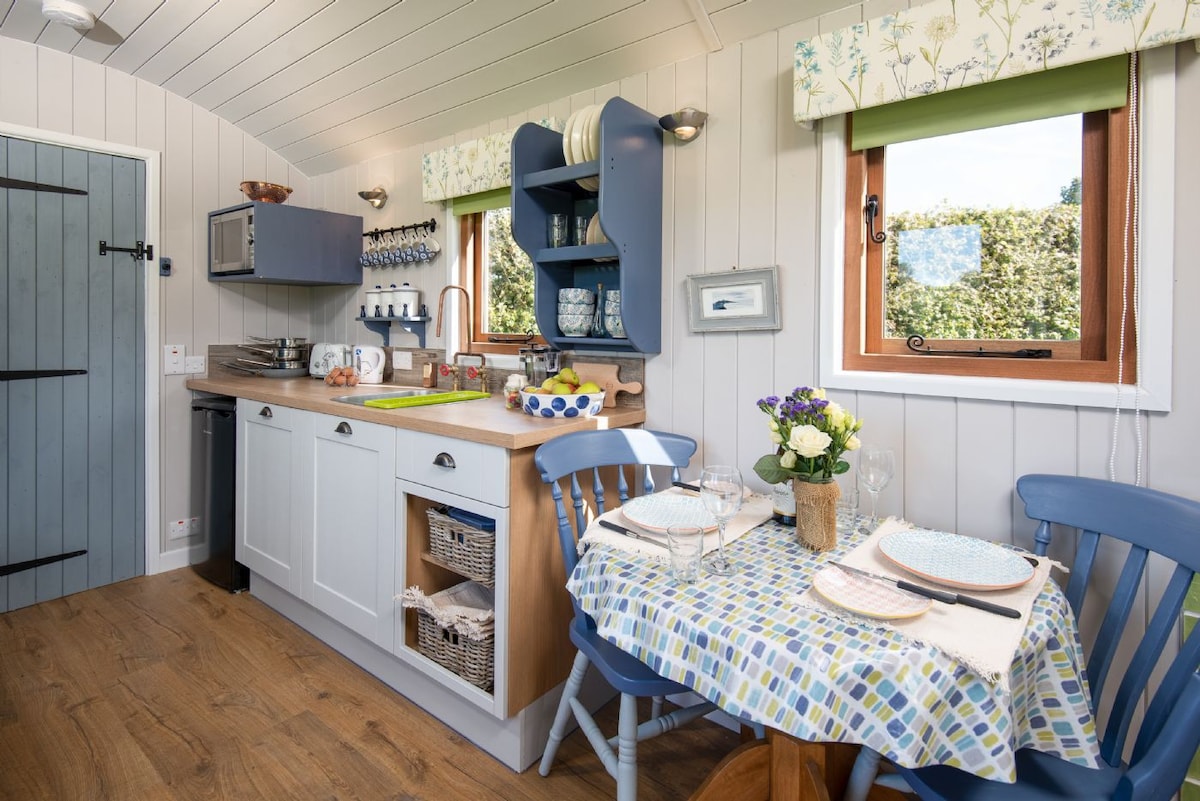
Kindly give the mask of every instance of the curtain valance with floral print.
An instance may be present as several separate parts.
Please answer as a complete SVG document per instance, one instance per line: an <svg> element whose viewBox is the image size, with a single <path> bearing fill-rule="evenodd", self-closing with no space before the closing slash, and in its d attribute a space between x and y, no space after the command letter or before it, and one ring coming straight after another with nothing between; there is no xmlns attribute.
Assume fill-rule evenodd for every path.
<svg viewBox="0 0 1200 801"><path fill-rule="evenodd" d="M435 202L511 186L511 144L516 128L424 154L422 160L422 197L425 202ZM534 121L543 126L558 131L562 131L563 123L555 117Z"/></svg>
<svg viewBox="0 0 1200 801"><path fill-rule="evenodd" d="M794 80L794 117L799 123L860 109L1192 39L1200 38L1200 0L936 0L913 8L798 42L795 51Z"/></svg>

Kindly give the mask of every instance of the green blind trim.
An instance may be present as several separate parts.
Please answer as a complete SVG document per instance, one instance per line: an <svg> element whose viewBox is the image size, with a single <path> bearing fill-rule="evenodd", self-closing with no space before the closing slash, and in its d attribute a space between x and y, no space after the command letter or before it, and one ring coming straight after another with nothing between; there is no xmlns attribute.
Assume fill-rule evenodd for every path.
<svg viewBox="0 0 1200 801"><path fill-rule="evenodd" d="M1121 55L1095 61L1072 65L861 110L853 113L852 149L860 150L942 135L1124 106L1127 102L1128 56Z"/></svg>
<svg viewBox="0 0 1200 801"><path fill-rule="evenodd" d="M504 187L454 198L450 200L453 216L462 216L511 206L511 187Z"/></svg>

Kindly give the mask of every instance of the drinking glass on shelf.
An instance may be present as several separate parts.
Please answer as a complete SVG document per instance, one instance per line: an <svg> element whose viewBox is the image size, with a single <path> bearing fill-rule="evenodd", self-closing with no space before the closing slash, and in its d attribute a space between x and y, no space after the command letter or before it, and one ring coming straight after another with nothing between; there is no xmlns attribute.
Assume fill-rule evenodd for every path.
<svg viewBox="0 0 1200 801"><path fill-rule="evenodd" d="M894 451L876 447L867 447L860 450L857 472L860 481L870 494L871 498L871 514L869 521L872 527L877 523L877 499L879 494L888 484L894 475L895 465Z"/></svg>
<svg viewBox="0 0 1200 801"><path fill-rule="evenodd" d="M721 465L704 467L699 483L701 500L705 507L718 523L718 550L704 560L704 569L713 575L730 576L737 572L736 568L727 557L724 548L724 539L726 524L737 512L742 504L744 487L741 475L736 467Z"/></svg>

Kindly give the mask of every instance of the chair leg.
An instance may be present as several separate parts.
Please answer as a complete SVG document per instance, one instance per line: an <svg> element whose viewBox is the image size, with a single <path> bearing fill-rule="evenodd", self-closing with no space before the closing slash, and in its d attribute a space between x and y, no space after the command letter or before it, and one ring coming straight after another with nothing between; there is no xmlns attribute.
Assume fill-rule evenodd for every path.
<svg viewBox="0 0 1200 801"><path fill-rule="evenodd" d="M564 688L556 714L539 767L539 774L547 777L558 749L564 737L568 719L572 713L571 700L578 695L589 663L585 653L577 652L572 669Z"/></svg>
<svg viewBox="0 0 1200 801"><path fill-rule="evenodd" d="M844 801L865 801L877 776L881 755L872 749L864 746L860 750L856 758L848 780L847 786L843 797Z"/></svg>
<svg viewBox="0 0 1200 801"><path fill-rule="evenodd" d="M616 777L617 785L617 801L636 801L637 793L637 777L636 754L638 739L637 696L622 693L621 698L618 725L618 760Z"/></svg>
<svg viewBox="0 0 1200 801"><path fill-rule="evenodd" d="M659 718L662 714L662 709L664 700L663 696L652 696L651 701L651 708L650 719Z"/></svg>

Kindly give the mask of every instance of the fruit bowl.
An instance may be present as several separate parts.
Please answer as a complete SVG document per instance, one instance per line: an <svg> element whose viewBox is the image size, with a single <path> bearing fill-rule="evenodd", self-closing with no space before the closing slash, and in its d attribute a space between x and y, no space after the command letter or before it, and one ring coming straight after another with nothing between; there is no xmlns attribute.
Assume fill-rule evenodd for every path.
<svg viewBox="0 0 1200 801"><path fill-rule="evenodd" d="M520 390L522 409L528 414L538 417L557 418L589 417L599 413L602 409L605 395L604 391L590 393L568 394L553 394L542 392L536 393Z"/></svg>
<svg viewBox="0 0 1200 801"><path fill-rule="evenodd" d="M289 187L262 181L244 181L239 185L245 195L252 201L279 203L285 202L293 190Z"/></svg>

